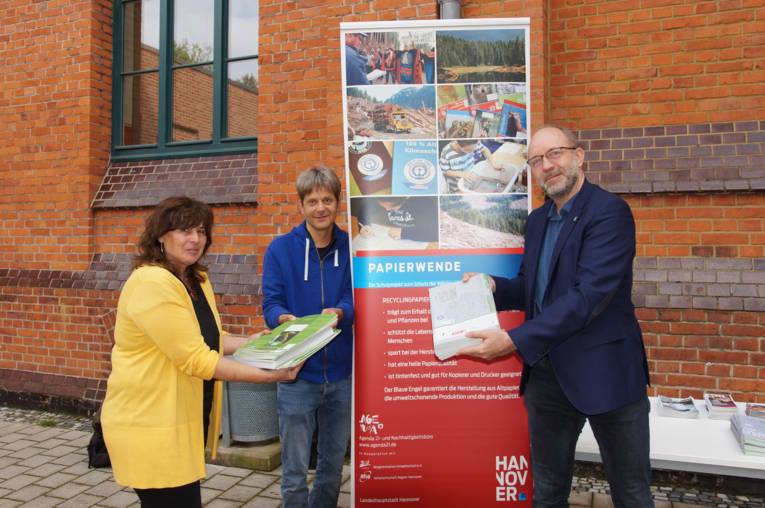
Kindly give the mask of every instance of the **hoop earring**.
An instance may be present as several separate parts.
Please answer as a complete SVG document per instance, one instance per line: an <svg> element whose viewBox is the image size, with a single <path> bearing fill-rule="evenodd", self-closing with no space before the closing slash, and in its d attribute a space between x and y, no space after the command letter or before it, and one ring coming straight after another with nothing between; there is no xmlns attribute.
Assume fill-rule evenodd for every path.
<svg viewBox="0 0 765 508"><path fill-rule="evenodd" d="M160 244L160 250L163 255L165 254L164 250L164 246L163 242L159 242Z"/></svg>

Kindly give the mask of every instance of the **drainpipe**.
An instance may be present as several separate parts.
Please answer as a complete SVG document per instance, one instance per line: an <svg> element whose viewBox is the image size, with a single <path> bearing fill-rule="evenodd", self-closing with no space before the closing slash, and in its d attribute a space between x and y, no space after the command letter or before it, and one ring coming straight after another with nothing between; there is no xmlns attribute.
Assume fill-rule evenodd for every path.
<svg viewBox="0 0 765 508"><path fill-rule="evenodd" d="M440 5L440 19L461 19L460 6L460 0L437 0Z"/></svg>

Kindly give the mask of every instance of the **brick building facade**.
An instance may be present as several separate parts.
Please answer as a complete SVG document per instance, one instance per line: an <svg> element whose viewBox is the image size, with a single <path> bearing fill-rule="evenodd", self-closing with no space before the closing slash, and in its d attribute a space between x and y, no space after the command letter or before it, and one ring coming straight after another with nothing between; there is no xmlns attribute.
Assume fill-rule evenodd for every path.
<svg viewBox="0 0 765 508"><path fill-rule="evenodd" d="M0 126L4 142L0 148L0 347L0 393L4 398L46 401L79 409L93 407L104 396L118 290L129 272L130 259L148 208L166 196L183 192L212 203L217 218L213 244L208 259L225 328L241 333L261 326L259 286L261 256L274 235L286 232L299 219L293 188L294 177L311 162L322 161L340 171L343 165L339 22L437 18L437 0L309 1L261 0L257 110L258 149L238 154L140 160L111 161L112 63L112 1L104 0L28 2L12 0L0 4ZM587 149L589 179L623 196L632 206L638 229L634 298L645 336L652 379L651 393L698 395L705 389L731 390L740 401L765 401L765 2L759 0L616 0L467 0L462 2L463 18L530 16L533 125L556 121L577 130Z"/></svg>

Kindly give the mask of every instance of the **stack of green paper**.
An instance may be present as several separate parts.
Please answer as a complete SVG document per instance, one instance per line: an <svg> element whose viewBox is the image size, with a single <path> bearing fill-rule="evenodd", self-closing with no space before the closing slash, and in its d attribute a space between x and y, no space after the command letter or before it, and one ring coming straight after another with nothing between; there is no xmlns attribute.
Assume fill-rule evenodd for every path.
<svg viewBox="0 0 765 508"><path fill-rule="evenodd" d="M748 455L765 456L765 420L755 417L738 414L734 414L730 418L731 429L741 447L743 452Z"/></svg>
<svg viewBox="0 0 765 508"><path fill-rule="evenodd" d="M269 369L287 368L295 365L306 359L318 351L339 334L340 330L331 328L337 317L333 314L320 314L306 316L283 323L267 334L247 342L234 352L233 358L240 362L262 368Z"/></svg>
<svg viewBox="0 0 765 508"><path fill-rule="evenodd" d="M748 416L756 417L761 419L765 419L765 404L759 403L746 403L745 414Z"/></svg>

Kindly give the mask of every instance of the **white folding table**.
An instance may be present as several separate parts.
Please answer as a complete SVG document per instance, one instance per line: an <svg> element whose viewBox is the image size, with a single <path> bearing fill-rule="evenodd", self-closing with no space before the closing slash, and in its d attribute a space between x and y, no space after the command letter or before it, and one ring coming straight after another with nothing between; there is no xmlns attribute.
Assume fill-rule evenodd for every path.
<svg viewBox="0 0 765 508"><path fill-rule="evenodd" d="M656 469L688 471L740 477L765 479L765 456L744 455L731 430L729 419L721 420L711 419L707 416L703 401L695 401L700 417L691 419L660 416L656 407L657 401L652 396L649 420L650 430L650 456L652 467ZM601 462L598 447L589 424L585 425L576 447L576 460L592 462ZM739 411L743 413L744 404L739 404Z"/></svg>

